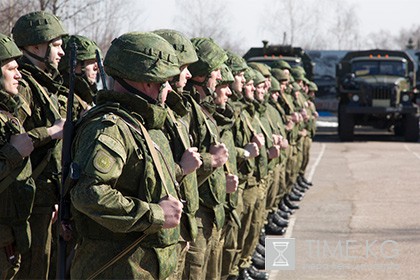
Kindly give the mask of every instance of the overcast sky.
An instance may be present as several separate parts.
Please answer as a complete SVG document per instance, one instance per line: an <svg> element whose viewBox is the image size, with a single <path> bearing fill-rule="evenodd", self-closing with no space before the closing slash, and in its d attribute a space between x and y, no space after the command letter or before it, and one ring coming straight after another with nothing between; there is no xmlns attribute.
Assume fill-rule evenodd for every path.
<svg viewBox="0 0 420 280"><path fill-rule="evenodd" d="M355 6L359 19L359 24L362 36L366 36L370 33L385 30L389 31L392 35L396 35L403 27L407 29L415 25L420 25L420 0L346 0L347 3ZM266 39L272 41L269 34L261 29L259 22L263 12L264 5L268 5L274 1L282 1L280 0L224 0L223 2L226 9L232 17L231 22L233 27L237 26L239 31L240 27L248 31L249 36L241 36L246 38L243 42L245 49L261 45L261 40ZM147 31L162 28L174 28L175 6L176 0L139 0L135 2L144 10L139 19L141 30ZM255 14L255 19L250 20L245 15ZM305 0L309 2L318 0Z"/></svg>

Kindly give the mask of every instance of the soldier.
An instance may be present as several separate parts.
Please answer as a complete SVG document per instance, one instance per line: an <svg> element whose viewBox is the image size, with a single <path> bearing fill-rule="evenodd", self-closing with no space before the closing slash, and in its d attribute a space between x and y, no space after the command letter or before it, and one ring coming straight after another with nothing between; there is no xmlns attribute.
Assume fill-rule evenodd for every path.
<svg viewBox="0 0 420 280"><path fill-rule="evenodd" d="M188 99L192 109L189 115L190 131L193 141L193 146L197 146L204 164L197 171L197 177L199 189L200 203L196 216L198 225L198 232L196 240L192 242L186 258L186 262L183 279L205 279L207 271L213 273L221 270L219 260L212 259L212 267L208 267L209 259L220 239L221 230L224 224L225 217L224 202L225 204L227 183L224 172L223 167L229 156L227 148L220 140L217 124L212 115L215 109L214 100L214 90L220 77L220 68L227 58L224 50L211 39L207 38L193 38L191 40L197 52L198 61L188 66L193 78L188 80L185 90L189 92L184 94Z"/></svg>
<svg viewBox="0 0 420 280"><path fill-rule="evenodd" d="M64 78L64 85L69 86L69 77L70 65L69 60L71 47L72 43L76 43L77 49L77 53L76 58L77 62L75 70L74 89L75 93L85 102L91 106L95 105L97 90L98 63L96 59L96 51L100 49L95 42L84 36L78 35L72 35L70 36L64 37L63 42L64 50L66 54L62 58L59 65L59 69Z"/></svg>
<svg viewBox="0 0 420 280"><path fill-rule="evenodd" d="M236 244L227 244L234 251L225 251L224 249L225 239L228 243L234 241L238 238L232 234L237 234L237 229L240 225L240 218L236 210L239 197L242 195L242 191L238 190L239 180L237 174L237 154L234 137L232 131L235 120L235 115L234 108L227 102L232 93L229 85L234 82L234 78L228 66L224 64L221 69L221 79L216 87L216 96L214 100L216 107L213 116L217 123L220 134L221 140L229 150L229 158L224 166L227 184L226 192L225 219L225 223L222 229L220 240L214 255L210 256L210 263L213 260L219 260L222 265L221 270L212 273L208 279L221 279L222 275L222 271L224 271L224 280L228 277L236 250ZM224 257L225 252L229 255Z"/></svg>
<svg viewBox="0 0 420 280"><path fill-rule="evenodd" d="M33 12L19 17L12 30L13 37L16 43L23 52L23 57L18 62L23 78L28 85L21 88L30 106L31 115L24 121L23 125L33 141L35 148L31 155L31 160L33 168L32 176L36 183L37 188L34 205L33 212L29 220L32 234L32 244L30 252L22 255L22 266L17 275L18 278L44 279L48 278L50 261L52 233L51 228L57 214L58 197L61 179L59 175L61 171L61 143L64 121L67 89L62 86L58 68L59 61L64 54L62 47L62 36L67 34L60 21L56 16L46 12Z"/></svg>
<svg viewBox="0 0 420 280"><path fill-rule="evenodd" d="M2 279L13 279L21 266L21 254L29 252L31 244L31 233L28 220L31 215L35 193L35 184L31 176L32 171L29 155L34 150L32 140L24 130L21 124L26 114L30 114L29 107L19 95L18 84L22 77L18 69L18 65L15 59L19 58L22 54L11 38L0 34L0 137L0 213L0 272Z"/></svg>
<svg viewBox="0 0 420 280"><path fill-rule="evenodd" d="M78 125L74 143L74 161L80 168L80 178L71 190L71 199L74 209L73 214L78 234L80 235L71 270L71 277L75 279L91 279L95 278L118 279L165 279L175 271L178 259L178 241L180 237L179 223L183 206L179 200L180 196L175 176L175 164L168 139L162 130L168 113L163 106L168 94L172 90L167 81L180 73L178 59L172 46L164 38L152 33L132 32L114 39L104 61L105 72L115 80L113 90L98 92L96 106L89 110Z"/></svg>
<svg viewBox="0 0 420 280"><path fill-rule="evenodd" d="M177 54L180 66L180 74L172 79L169 84L177 91L172 91L167 95L166 104L169 106L167 122L164 124L168 126L168 131L172 132L170 142L173 155L176 163L180 163L186 150L199 161L194 168L177 165L177 181L180 182L180 188L182 196L187 202L183 209L183 213L181 219L181 232L179 259L176 271L169 279L181 279L185 264L186 255L189 247L189 242L195 240L198 230L195 214L199 207L199 196L197 182L196 168L200 167L202 163L197 147L191 147L189 131L188 115L191 113L191 105L183 94L183 89L191 75L188 69L189 64L196 62L198 58L190 39L178 31L164 29L166 30L158 30L153 32L165 39L173 46ZM172 109L175 114L170 114Z"/></svg>
<svg viewBox="0 0 420 280"><path fill-rule="evenodd" d="M248 68L245 72L245 77L246 83L243 89L243 99L240 99L244 106L240 117L242 120L235 128L234 133L237 147L243 146L247 143L253 142L257 144L259 152L255 159L248 159L239 163L238 169L241 174L246 175L246 182L243 193L243 211L241 217L241 227L238 233L238 251L240 251L240 257L238 265L240 270L239 275L239 279L249 279L250 276L254 278L265 279L269 276L266 273L257 271L251 263L251 257L256 247L258 239L262 226L262 216L265 212L265 185L267 178L267 150L265 146L265 138L261 130L261 127L257 120L257 114L254 102L254 90L255 92L254 79L257 84L265 84L265 79L261 74L257 76L254 69Z"/></svg>

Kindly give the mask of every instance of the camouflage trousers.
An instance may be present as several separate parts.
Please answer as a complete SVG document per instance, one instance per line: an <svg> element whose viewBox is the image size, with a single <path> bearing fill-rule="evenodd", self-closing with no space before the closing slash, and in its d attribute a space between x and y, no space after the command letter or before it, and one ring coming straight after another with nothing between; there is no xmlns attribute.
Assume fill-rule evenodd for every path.
<svg viewBox="0 0 420 280"><path fill-rule="evenodd" d="M303 141L302 158L302 163L300 167L299 174L299 175L304 176L306 169L310 159L310 150L312 142L312 140L310 137L306 136Z"/></svg>
<svg viewBox="0 0 420 280"><path fill-rule="evenodd" d="M217 250L217 246L220 239L221 230L218 230L214 222L214 215L212 211L205 209L201 204L199 209L196 213L198 228L198 233L196 239L190 243L190 246L185 259L185 266L183 272L182 279L205 279L208 270L215 270L215 273L220 273L221 269L220 268L221 264L219 260L215 260L216 256L213 256L213 260L210 264L210 255L215 254L214 251Z"/></svg>
<svg viewBox="0 0 420 280"><path fill-rule="evenodd" d="M280 185L280 177L281 165L277 164L274 168L271 173L271 177L272 177L267 188L266 203L266 212L268 213L277 210L278 206L279 205L274 203L277 201Z"/></svg>
<svg viewBox="0 0 420 280"><path fill-rule="evenodd" d="M239 269L243 269L249 267L251 264L252 255L255 250L260 234L266 218L266 213L265 209L266 203L266 194L267 178L260 180L256 186L249 186L244 189L243 198L243 211L241 219L241 227L238 233L238 251L240 251Z"/></svg>
<svg viewBox="0 0 420 280"><path fill-rule="evenodd" d="M16 279L48 279L51 253L52 235L52 207L39 207L35 206L29 220L31 231L32 241L30 251L22 255L22 260L21 267L16 275Z"/></svg>
<svg viewBox="0 0 420 280"><path fill-rule="evenodd" d="M222 230L221 239L223 243L222 262L222 268L221 279L225 280L230 276L236 276L240 273L237 268L238 261L239 263L240 252L238 249L238 239L239 225L231 215L227 215L225 225ZM243 206L243 199L242 199L245 183L239 185L237 192L238 192L238 203L235 210L240 218L242 212Z"/></svg>
<svg viewBox="0 0 420 280"><path fill-rule="evenodd" d="M299 160L298 156L299 152L298 150L298 146L297 144L295 145L289 145L290 151L290 157L288 157L286 164L286 182L287 188L291 188L292 185L296 182L300 165L299 164L298 160Z"/></svg>

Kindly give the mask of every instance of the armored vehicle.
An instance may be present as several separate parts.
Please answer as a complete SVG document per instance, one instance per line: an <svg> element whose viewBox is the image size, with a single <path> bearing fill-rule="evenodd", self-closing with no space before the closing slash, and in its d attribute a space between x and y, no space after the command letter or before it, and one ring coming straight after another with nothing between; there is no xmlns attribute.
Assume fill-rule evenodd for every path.
<svg viewBox="0 0 420 280"><path fill-rule="evenodd" d="M302 48L298 47L293 47L290 45L269 45L267 40L263 41L263 47L254 47L248 50L243 57L247 62L261 62L271 66L272 63L277 60L280 59L287 61L292 67L297 65L302 66L305 70L307 79L313 80L313 75L314 63L310 57Z"/></svg>
<svg viewBox="0 0 420 280"><path fill-rule="evenodd" d="M419 110L415 102L417 93L415 75L415 66L413 60L405 51L375 50L353 51L347 53L336 66L336 87L339 98L338 113L338 133L341 141L352 141L354 137L354 127L358 125L371 126L392 131L398 136L403 136L406 141L417 142L419 137Z"/></svg>

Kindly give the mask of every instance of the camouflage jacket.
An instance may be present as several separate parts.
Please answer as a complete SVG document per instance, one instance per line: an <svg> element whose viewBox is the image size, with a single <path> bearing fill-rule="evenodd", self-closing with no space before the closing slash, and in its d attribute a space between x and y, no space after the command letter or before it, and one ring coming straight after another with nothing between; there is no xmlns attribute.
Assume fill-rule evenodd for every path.
<svg viewBox="0 0 420 280"><path fill-rule="evenodd" d="M197 147L203 161L202 165L197 171L197 176L200 201L200 205L206 209L214 213L215 220L214 221L219 230L223 227L225 220L225 216L224 205L226 197L226 180L223 168L212 168L211 163L211 157L209 150L212 144L221 142L217 124L212 115L215 109L210 96L208 100L200 100L199 94L193 87L189 87L189 94L184 95L188 100L191 105L192 110L188 117L188 123L190 123L190 133L194 142L192 146Z"/></svg>
<svg viewBox="0 0 420 280"><path fill-rule="evenodd" d="M280 135L285 138L287 138L287 135L284 122L282 117L280 113L276 108L275 102L270 98L267 104L266 103L267 109L266 114L273 132ZM286 150L282 149L280 159L280 163L283 163L286 159Z"/></svg>
<svg viewBox="0 0 420 280"><path fill-rule="evenodd" d="M169 141L175 162L179 162L185 150L190 147L192 140L189 133L189 129L190 125L185 118L189 114L191 114L191 106L187 101L185 97L176 92L172 92L168 94L166 101L167 106L174 112L173 116L175 120L173 120L171 114L167 117L164 129ZM186 202L183 211L186 221L183 220L181 224L181 235L184 240L190 241L195 239L198 229L195 214L199 207L199 197L196 172L183 176L181 167L177 163L176 167L177 169L176 174L177 180L180 184L180 192L182 197Z"/></svg>
<svg viewBox="0 0 420 280"><path fill-rule="evenodd" d="M116 241L126 245L131 243L145 233L147 237L137 246L153 249L154 255L152 259L157 259L159 266L159 278L164 279L174 270L177 262L176 244L180 236L180 226L170 229L161 229L164 222L164 213L158 202L166 195L165 184L170 195L178 198L177 185L175 178L175 164L168 139L162 130L167 116L166 109L161 106L149 103L139 95L109 91L99 91L97 98L98 104L85 115L77 125L76 135L73 144L73 161L79 165L81 172L81 177L71 191L71 199L74 211L73 215L78 232L83 239ZM140 123L144 124L154 144L164 176L163 182L158 172L145 137L134 129ZM122 275L121 278L139 278L135 271L130 272L129 262L119 262L113 266L133 274ZM137 250L133 250L130 257L138 261L148 256L136 255ZM95 256L86 255L86 263ZM107 254L105 249L102 254Z"/></svg>
<svg viewBox="0 0 420 280"><path fill-rule="evenodd" d="M31 240L30 228L28 221L32 210L35 192L35 185L31 175L31 163L29 157L23 158L15 148L9 144L10 136L14 134L19 134L25 132L19 121L14 115L17 115L22 103L19 97L13 98L4 91L0 91L0 190L0 248L13 243L13 241L16 245L16 250L21 253L25 252L30 248Z"/></svg>

